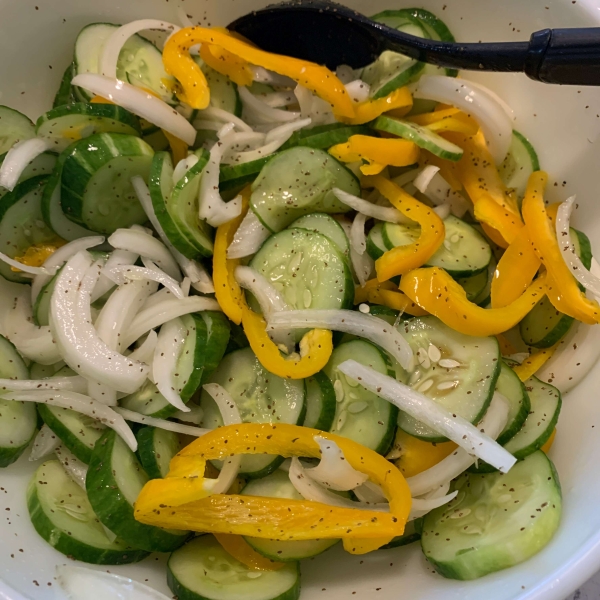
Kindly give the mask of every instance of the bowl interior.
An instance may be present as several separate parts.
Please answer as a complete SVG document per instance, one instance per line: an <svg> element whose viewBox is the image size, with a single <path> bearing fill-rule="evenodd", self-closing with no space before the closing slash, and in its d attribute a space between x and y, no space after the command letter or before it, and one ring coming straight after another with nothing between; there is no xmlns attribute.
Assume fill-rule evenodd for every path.
<svg viewBox="0 0 600 600"><path fill-rule="evenodd" d="M556 442L551 453L563 483L564 519L553 542L533 559L517 567L473 582L449 581L435 574L416 546L378 552L362 557L346 556L339 547L302 565L303 600L327 597L332 600L373 597L382 600L398 599L408 592L413 600L440 598L447 600L534 600L562 600L600 566L600 513L597 509L600 483L596 462L600 452L600 403L596 400L600 369L598 365L564 401ZM138 18L160 18L178 22L175 0L147 0L140 2L73 0L0 0L0 12L4 26L0 42L0 102L21 110L34 119L49 108L60 79L70 59L76 34L83 25L97 21L124 22ZM515 127L531 139L540 156L542 167L550 173L549 197L553 202L577 193L579 205L573 224L588 233L593 245L600 248L600 204L595 200L600 176L596 165L600 128L600 91L592 88L552 87L533 82L520 75L464 74L489 86L513 107L516 116ZM0 597L12 600L27 598L46 600L54 597L54 567L70 561L39 539L28 519L24 492L35 467L24 458L0 474L0 569L0 579L6 583L5 596L0 581ZM598 0L505 0L501 3L490 0L418 0L417 4L438 14L461 41L523 40L532 32L541 28L591 25L600 22ZM268 3L264 0L185 1L181 5L185 12L203 25L225 25L244 13ZM138 565L109 568L114 572L146 582L170 596L165 580L165 557L152 557ZM388 0L350 1L352 7L370 14L399 6Z"/></svg>

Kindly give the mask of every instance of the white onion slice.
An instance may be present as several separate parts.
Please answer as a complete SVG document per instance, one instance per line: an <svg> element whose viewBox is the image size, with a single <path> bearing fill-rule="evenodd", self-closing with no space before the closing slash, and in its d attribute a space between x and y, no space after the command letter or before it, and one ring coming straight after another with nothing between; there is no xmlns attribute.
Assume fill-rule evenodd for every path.
<svg viewBox="0 0 600 600"><path fill-rule="evenodd" d="M276 87L288 88L296 85L296 82L292 79L259 66L251 66L253 73L253 80L259 82L269 84Z"/></svg>
<svg viewBox="0 0 600 600"><path fill-rule="evenodd" d="M112 252L107 260L104 268L109 269L115 266L122 265L131 265L135 263L139 257L139 254L125 250L116 249ZM115 287L114 282L101 273L100 277L94 289L91 297L91 301L94 302L106 294Z"/></svg>
<svg viewBox="0 0 600 600"><path fill-rule="evenodd" d="M179 268L176 262L168 250L162 242L151 235L142 231L133 229L117 229L108 239L109 244L115 248L137 253L140 255L153 261L171 277L178 281L182 280Z"/></svg>
<svg viewBox="0 0 600 600"><path fill-rule="evenodd" d="M52 454L61 443L61 442L57 435L44 423L34 440L29 457L29 461L35 461L43 459Z"/></svg>
<svg viewBox="0 0 600 600"><path fill-rule="evenodd" d="M355 80L357 75L355 73L359 73L363 70L358 68L356 72L353 68L348 65L339 65L336 69L335 73L338 78L345 85Z"/></svg>
<svg viewBox="0 0 600 600"><path fill-rule="evenodd" d="M305 469L305 473L314 481L318 483L325 488L337 491L348 491L356 489L368 480L368 476L354 469L347 460L339 446L333 441L320 436L315 436L314 439L319 445L321 452L321 460L317 466L309 469Z"/></svg>
<svg viewBox="0 0 600 600"><path fill-rule="evenodd" d="M62 444L60 444L55 448L55 453L58 459L61 463L64 469L74 482L78 484L82 489L86 490L86 478L88 469L88 465L79 460L71 451Z"/></svg>
<svg viewBox="0 0 600 600"><path fill-rule="evenodd" d="M445 179L440 175L438 167L431 165L427 165L414 180L415 187L437 206L444 206L448 205L450 212L459 218L463 217L469 207L469 202L459 193L454 191Z"/></svg>
<svg viewBox="0 0 600 600"><path fill-rule="evenodd" d="M185 423L192 423L196 425L200 425L202 423L204 415L204 411L201 407L191 402L186 406L190 409L189 412L176 411L171 417Z"/></svg>
<svg viewBox="0 0 600 600"><path fill-rule="evenodd" d="M424 193L431 182L433 178L440 170L439 166L430 165L426 165L413 181L413 183L418 190L422 193Z"/></svg>
<svg viewBox="0 0 600 600"><path fill-rule="evenodd" d="M113 409L95 401L88 396L65 390L34 390L36 391L16 392L3 395L3 399L17 401L25 401L41 403L68 409L85 415L104 424L114 430L125 441L132 451L137 451L137 442L133 433L121 415L117 414Z"/></svg>
<svg viewBox="0 0 600 600"><path fill-rule="evenodd" d="M244 111L247 115L246 120L251 120L260 123L287 122L297 120L301 116L299 112L283 110L270 107L264 102L255 96L244 86L238 86L238 92L244 106Z"/></svg>
<svg viewBox="0 0 600 600"><path fill-rule="evenodd" d="M311 118L313 125L332 123L336 121L330 105L311 91L304 87L298 84L294 89L294 93L297 99L302 118Z"/></svg>
<svg viewBox="0 0 600 600"><path fill-rule="evenodd" d="M387 502L387 500L380 487L367 479L363 484L353 490L358 500L367 504L381 504Z"/></svg>
<svg viewBox="0 0 600 600"><path fill-rule="evenodd" d="M490 97L500 105L503 109L508 118L512 121L516 119L514 111L510 105L491 89L478 82L469 79L469 84L473 87L481 91Z"/></svg>
<svg viewBox="0 0 600 600"><path fill-rule="evenodd" d="M392 181L398 185L403 188L408 185L413 183L416 178L420 173L422 169L416 168L409 171L403 173L392 179Z"/></svg>
<svg viewBox="0 0 600 600"><path fill-rule="evenodd" d="M338 188L333 188L333 193L340 201L349 206L358 212L370 217L386 222L397 223L402 223L406 222L406 218L395 207L381 207L361 198L348 193Z"/></svg>
<svg viewBox="0 0 600 600"><path fill-rule="evenodd" d="M454 415L448 410L426 396L414 390L408 386L359 363L353 360L348 360L337 367L341 372L370 391L387 400L408 414L456 443L474 456L488 463L503 472L508 472L516 461L513 455L462 417ZM505 404L501 399L496 402L499 407Z"/></svg>
<svg viewBox="0 0 600 600"><path fill-rule="evenodd" d="M242 258L254 254L262 245L265 240L272 234L260 221L251 208L245 216L237 230L231 243L227 251L227 259Z"/></svg>
<svg viewBox="0 0 600 600"><path fill-rule="evenodd" d="M56 272L56 268L41 267L37 267L26 265L12 258L1 252L0 253L0 260L11 266L16 268L25 273L34 275L38 275L53 276Z"/></svg>
<svg viewBox="0 0 600 600"><path fill-rule="evenodd" d="M364 286L367 281L371 279L374 269L375 262L366 251L360 254L355 250L352 244L350 246L350 257L353 270L360 286ZM342 226L349 240L352 233L352 225L345 219L338 219L338 223Z"/></svg>
<svg viewBox="0 0 600 600"><path fill-rule="evenodd" d="M243 423L241 417L238 407L231 397L228 391L219 384L215 383L204 384L203 388L213 399L217 405L221 414L225 426L237 424Z"/></svg>
<svg viewBox="0 0 600 600"><path fill-rule="evenodd" d="M450 502L458 495L458 490L444 496L429 498L412 498L411 511L408 520L409 521L422 517L433 510Z"/></svg>
<svg viewBox="0 0 600 600"><path fill-rule="evenodd" d="M116 266L102 272L120 286L128 281L153 281L162 285L166 288L177 298L181 299L185 297L181 288L177 281L160 269L156 268L153 262L149 260L144 260L145 267L141 267L129 265Z"/></svg>
<svg viewBox="0 0 600 600"><path fill-rule="evenodd" d="M158 335L154 330L150 330L142 344L127 356L132 360L136 360L150 365L156 347Z"/></svg>
<svg viewBox="0 0 600 600"><path fill-rule="evenodd" d="M463 448L458 448L454 452L432 467L414 476L407 479L412 495L419 496L438 488L458 476L475 463L476 459L469 451ZM484 431L490 439L496 439L507 423L509 407L508 401L503 396L496 392L485 415L475 429Z"/></svg>
<svg viewBox="0 0 600 600"><path fill-rule="evenodd" d="M195 154L191 154L178 162L173 171L173 184L175 185L184 177L188 170L195 166L199 161L199 157Z"/></svg>
<svg viewBox="0 0 600 600"><path fill-rule="evenodd" d="M433 210L440 218L440 219L444 220L448 218L448 217L451 213L452 212L451 207L449 204L441 204L439 205L434 207Z"/></svg>
<svg viewBox="0 0 600 600"><path fill-rule="evenodd" d="M353 250L360 255L364 255L366 248L366 241L365 226L367 217L364 213L358 212L355 217L352 223L349 239Z"/></svg>
<svg viewBox="0 0 600 600"><path fill-rule="evenodd" d="M212 430L182 424L167 420L150 417L121 407L117 407L113 410L128 421L151 426L161 429L195 437L201 437Z"/></svg>
<svg viewBox="0 0 600 600"><path fill-rule="evenodd" d="M80 376L64 376L60 377L51 377L46 379L26 380L0 379L0 391L15 391L40 390L48 390L52 389L57 390L65 390L74 391L80 393L84 393L86 389L86 380Z"/></svg>
<svg viewBox="0 0 600 600"><path fill-rule="evenodd" d="M248 132L253 132L253 129L241 119L232 113L216 107L209 107L205 109L198 111L198 118L203 121L206 117L220 122L215 129L217 131L221 128L224 123L233 123L238 130ZM195 121L193 126L197 129L203 129L197 126L197 121Z"/></svg>
<svg viewBox="0 0 600 600"><path fill-rule="evenodd" d="M199 296L191 296L180 300L173 298L168 298L148 308L145 307L136 317L131 324L125 335L122 343L124 347L128 347L151 329L160 326L168 321L187 314L206 310L221 311L219 304L213 299Z"/></svg>
<svg viewBox="0 0 600 600"><path fill-rule="evenodd" d="M512 137L512 121L506 114L503 106L498 103L489 93L481 91L478 86L472 86L470 81L438 75L423 75L416 85L414 93L415 98L432 100L452 105L473 116L478 122L482 129L490 151L497 165L501 164L508 152Z"/></svg>
<svg viewBox="0 0 600 600"><path fill-rule="evenodd" d="M79 289L87 270L91 264L91 259L87 253L78 253L67 262L56 279L55 289L51 299L50 316L52 332L59 348L63 359L71 368L84 377L103 383L119 391L132 393L140 387L148 374L148 366L128 358L110 349L98 336L90 318L90 295L81 293Z"/></svg>
<svg viewBox="0 0 600 600"><path fill-rule="evenodd" d="M374 316L350 310L295 310L276 313L269 320L267 330L274 330L284 328L321 328L344 332L369 340L391 354L405 370L412 370L413 362L413 352L408 343L396 328Z"/></svg>
<svg viewBox="0 0 600 600"><path fill-rule="evenodd" d="M26 167L39 155L53 148L53 144L48 140L37 138L22 140L13 145L6 155L0 168L0 186L12 191L17 184L21 175Z"/></svg>
<svg viewBox="0 0 600 600"><path fill-rule="evenodd" d="M113 32L103 44L99 64L99 69L103 76L115 79L117 78L117 64L120 53L128 39L132 36L141 31L148 30L159 30L174 33L180 30L180 27L168 22L151 19L143 19L130 22L120 27Z"/></svg>
<svg viewBox="0 0 600 600"><path fill-rule="evenodd" d="M280 108L297 104L297 99L292 91L279 91L277 92L263 93L255 94L259 99L272 108Z"/></svg>
<svg viewBox="0 0 600 600"><path fill-rule="evenodd" d="M356 79L345 84L346 90L351 99L355 102L362 102L368 99L370 94L370 85L367 83L359 79Z"/></svg>
<svg viewBox="0 0 600 600"><path fill-rule="evenodd" d="M143 90L123 81L97 74L89 73L83 73L73 77L72 84L83 88L97 95L109 100L177 137L190 146L194 144L196 136L196 131L192 125L172 107L153 95Z"/></svg>

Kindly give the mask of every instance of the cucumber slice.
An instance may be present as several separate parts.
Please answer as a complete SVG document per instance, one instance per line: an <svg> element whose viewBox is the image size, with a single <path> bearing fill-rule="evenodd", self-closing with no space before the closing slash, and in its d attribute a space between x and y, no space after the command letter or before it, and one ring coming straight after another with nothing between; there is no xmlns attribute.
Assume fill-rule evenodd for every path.
<svg viewBox="0 0 600 600"><path fill-rule="evenodd" d="M113 541L109 540L103 527L94 512L86 494L69 476L58 461L52 460L41 465L34 474L27 490L27 504L32 524L40 536L58 551L73 559L93 564L108 565L128 564L138 562L148 556L148 552L131 547L118 538Z"/></svg>
<svg viewBox="0 0 600 600"><path fill-rule="evenodd" d="M338 309L351 308L354 296L354 284L348 263L338 249L337 245L328 238L318 233L301 229L288 229L269 237L250 262L250 266L266 277L293 309ZM256 302L252 297L251 304L254 309L259 310Z"/></svg>
<svg viewBox="0 0 600 600"><path fill-rule="evenodd" d="M531 407L530 399L525 386L509 365L502 361L500 373L496 385L496 390L506 398L510 402L510 407L507 424L496 440L499 444L504 445L520 431L524 424L530 413Z"/></svg>
<svg viewBox="0 0 600 600"><path fill-rule="evenodd" d="M244 348L225 356L209 381L221 385L229 393L239 409L243 423L274 423L303 424L306 409L304 384L302 380L286 380L270 373L262 366L250 348ZM283 459L279 456L265 455L249 455L243 457L239 475L251 478L263 477L274 471L281 463ZM201 426L212 429L222 426L223 422L220 411L211 396L204 389L201 394L201 406L204 411Z"/></svg>
<svg viewBox="0 0 600 600"><path fill-rule="evenodd" d="M386 306L376 305L369 305L369 313L373 316L380 318L384 320L391 325L395 325L398 319L399 311L390 308Z"/></svg>
<svg viewBox="0 0 600 600"><path fill-rule="evenodd" d="M290 228L295 228L304 229L322 234L334 242L338 249L348 261L350 258L350 244L345 232L341 225L332 217L324 213L314 213L299 218L291 224Z"/></svg>
<svg viewBox="0 0 600 600"><path fill-rule="evenodd" d="M395 537L390 543L383 546L380 549L384 550L408 545L420 540L423 526L423 517L410 521L406 525L404 535Z"/></svg>
<svg viewBox="0 0 600 600"><path fill-rule="evenodd" d="M240 117L242 112L242 104L237 89L237 85L226 76L216 71L204 63L204 61L198 56L193 56L194 60L200 67L206 78L210 92L210 106L221 109ZM198 111L198 117L202 119L202 111Z"/></svg>
<svg viewBox="0 0 600 600"><path fill-rule="evenodd" d="M252 209L263 224L272 232L279 232L301 216L315 212L334 213L348 212L349 207L341 202L334 196L332 189L337 187L356 196L360 190L357 178L330 155L321 150L304 147L295 147L277 154L265 165L252 185L252 192L250 203Z"/></svg>
<svg viewBox="0 0 600 600"><path fill-rule="evenodd" d="M511 142L508 153L499 169L499 173L506 187L515 191L520 202L524 195L530 175L535 171L540 170L539 160L536 151L528 140L521 133L513 130Z"/></svg>
<svg viewBox="0 0 600 600"><path fill-rule="evenodd" d="M279 149L282 151L292 147L301 146L325 150L337 144L346 143L352 135L370 135L370 128L366 125L348 125L340 123L334 123L307 128L304 128L293 133L285 144Z"/></svg>
<svg viewBox="0 0 600 600"><path fill-rule="evenodd" d="M337 402L336 411L332 432L355 441L372 450L385 455L393 442L399 410L395 406L362 387L356 382L345 377L337 368L341 363L349 359L353 359L386 375L396 376L387 357L377 346L362 340L354 340L339 345L333 352L329 361L323 371L329 378L333 385Z"/></svg>
<svg viewBox="0 0 600 600"><path fill-rule="evenodd" d="M371 125L375 130L385 132L413 142L420 147L443 159L454 161L460 160L463 154L463 149L447 140L438 134L425 127L417 125L413 123L384 115L382 115L375 120Z"/></svg>
<svg viewBox="0 0 600 600"><path fill-rule="evenodd" d="M269 156L237 165L220 165L220 179L219 188L220 192L228 192L232 193L236 190L240 190L248 184L255 180L265 165L278 154L276 153Z"/></svg>
<svg viewBox="0 0 600 600"><path fill-rule="evenodd" d="M373 63L364 68L361 75L361 79L371 86L370 97L373 99L383 98L395 90L406 85L415 78L424 67L424 63L418 61L402 54L385 49Z"/></svg>
<svg viewBox="0 0 600 600"><path fill-rule="evenodd" d="M47 176L34 176L18 184L13 191L5 194L0 200L0 251L12 258L23 255L28 248L34 245L50 242L56 239L55 233L47 227L42 217L41 206L41 199L44 187L48 180ZM0 260L0 275L10 281L21 283L31 282L30 278L25 278L21 272L13 271L11 266Z"/></svg>
<svg viewBox="0 0 600 600"><path fill-rule="evenodd" d="M336 408L336 403L335 392L331 382L323 372L319 372L305 380L306 390L306 414L303 425L307 427L323 431L329 431L333 424L335 418Z"/></svg>
<svg viewBox="0 0 600 600"><path fill-rule="evenodd" d="M472 302L483 294L488 283L488 274L485 270L473 276L462 278L457 278L457 282L463 287L467 295L467 299Z"/></svg>
<svg viewBox="0 0 600 600"><path fill-rule="evenodd" d="M445 242L427 262L427 266L435 266L444 268L451 275L457 278L473 276L481 272L486 271L492 257L492 252L489 244L474 227L451 215L444 220L445 230ZM420 234L420 227L401 224L384 223L382 233L382 237L387 249L392 249L397 246L410 244L417 240Z"/></svg>
<svg viewBox="0 0 600 600"><path fill-rule="evenodd" d="M290 563L275 571L252 571L227 553L212 535L203 535L192 540L170 556L167 567L167 582L174 595L180 600L278 600L298 600L300 593L300 571L297 563Z"/></svg>
<svg viewBox="0 0 600 600"><path fill-rule="evenodd" d="M138 456L143 467L150 479L163 478L167 475L171 459L181 450L181 443L178 435L174 432L152 427L143 427L136 433L136 438L138 442Z"/></svg>
<svg viewBox="0 0 600 600"><path fill-rule="evenodd" d="M370 231L367 237L366 251L373 260L376 260L382 256L388 249L384 243L383 234L383 223L376 223Z"/></svg>
<svg viewBox="0 0 600 600"><path fill-rule="evenodd" d="M44 404L39 404L38 411L44 422L70 451L80 460L86 464L90 463L95 444L105 431L107 427L99 421L72 410Z"/></svg>
<svg viewBox="0 0 600 600"><path fill-rule="evenodd" d="M36 136L53 140L56 145L56 150L60 152L65 149L73 142L97 133L120 133L138 136L142 135L139 120L134 114L116 105L99 103L90 104L84 103L76 103L65 106L60 106L51 110L39 117L36 123Z"/></svg>
<svg viewBox="0 0 600 600"><path fill-rule="evenodd" d="M61 205L66 217L91 230L111 235L117 228L126 228L132 225L145 223L147 218L130 181L133 177L140 176L147 181L154 152L144 141L134 136L112 133L101 133L90 136L71 145L65 153L61 176Z"/></svg>
<svg viewBox="0 0 600 600"><path fill-rule="evenodd" d="M67 66L62 78L58 89L53 101L53 108L56 108L60 106L65 106L77 102L77 100L72 87L71 82L73 78L73 65L72 63Z"/></svg>
<svg viewBox="0 0 600 600"><path fill-rule="evenodd" d="M439 573L448 578L464 580L471 580L523 562L541 550L551 539L559 524L562 507L560 484L554 466L542 451L537 451L516 465L506 474L495 473L485 474L462 474L453 485L453 489L458 490L458 496L448 504L433 511L425 516L422 538L423 552Z"/></svg>
<svg viewBox="0 0 600 600"><path fill-rule="evenodd" d="M150 90L161 99L170 104L178 104L173 92L175 88L175 79L166 73L162 60L162 54L151 42L136 34L128 38L121 51L117 63L117 78L130 83L135 86ZM89 73L99 73L99 65L100 57L104 44L120 25L105 23L94 23L83 28L77 37L74 56L74 74ZM78 95L85 101L89 101L93 95L81 88L77 88Z"/></svg>
<svg viewBox="0 0 600 600"><path fill-rule="evenodd" d="M86 487L89 500L99 520L113 532L127 542L150 552L170 552L181 546L189 536L188 532L166 530L140 523L134 517L133 505L145 484L149 479L135 455L115 432L109 428L95 445L90 463L86 481Z"/></svg>
<svg viewBox="0 0 600 600"><path fill-rule="evenodd" d="M195 253L194 257L212 256L213 250L213 229L204 221L199 218L198 209L198 197L202 173L210 157L209 153L203 149L195 152L199 159L175 185L166 202L166 208L178 229L185 237L190 246L194 248Z"/></svg>
<svg viewBox="0 0 600 600"><path fill-rule="evenodd" d="M0 154L7 152L15 143L35 137L35 128L30 119L18 111L6 106L0 105Z"/></svg>
<svg viewBox="0 0 600 600"><path fill-rule="evenodd" d="M336 539L308 540L304 541L276 540L246 536L244 538L252 548L267 558L275 561L284 562L296 561L311 558L322 553L337 543ZM240 493L244 495L273 498L285 498L295 500L303 500L302 496L298 493L290 481L288 473L278 470L264 478L252 481L245 486Z"/></svg>
<svg viewBox="0 0 600 600"><path fill-rule="evenodd" d="M399 328L415 353L417 366L409 378L410 385L448 410L474 423L479 422L485 413L493 396L501 367L501 356L497 340L492 337L483 338L464 335L453 330L433 316L425 316L411 319L400 324ZM432 442L443 442L447 439L440 436L434 431L405 413L400 411L398 424L402 430L411 435ZM440 360L431 360L437 358L438 351L441 356Z"/></svg>
<svg viewBox="0 0 600 600"><path fill-rule="evenodd" d="M169 142L164 133L161 129L155 129L149 132L144 132L143 139L155 152L168 150L170 146Z"/></svg>

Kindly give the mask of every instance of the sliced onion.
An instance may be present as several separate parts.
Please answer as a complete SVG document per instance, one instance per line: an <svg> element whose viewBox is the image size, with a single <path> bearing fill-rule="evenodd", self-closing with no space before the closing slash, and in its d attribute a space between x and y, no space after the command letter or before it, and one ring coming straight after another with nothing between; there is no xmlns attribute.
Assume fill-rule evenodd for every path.
<svg viewBox="0 0 600 600"><path fill-rule="evenodd" d="M254 130L241 119L232 113L216 107L209 107L198 112L198 116L200 120L204 120L207 117L220 122L215 129L216 132L221 128L224 123L233 123L237 129L241 131L251 132ZM199 129L203 128L197 126L197 121L195 121L193 126Z"/></svg>
<svg viewBox="0 0 600 600"><path fill-rule="evenodd" d="M387 500L380 487L372 482L367 480L361 485L353 490L353 493L357 496L358 500L367 504L381 504L387 502Z"/></svg>
<svg viewBox="0 0 600 600"><path fill-rule="evenodd" d="M192 423L196 425L200 425L202 423L204 415L204 411L201 407L191 402L186 406L190 409L189 412L176 411L172 416L172 418L188 423Z"/></svg>
<svg viewBox="0 0 600 600"><path fill-rule="evenodd" d="M0 260L4 262L12 267L16 268L25 273L34 275L38 275L53 276L56 272L56 268L41 267L37 267L26 265L12 258L1 252L0 253Z"/></svg>
<svg viewBox="0 0 600 600"><path fill-rule="evenodd" d="M117 407L113 410L118 413L122 417L128 421L151 426L161 429L195 437L201 437L212 430L182 424L167 420L150 417L121 407Z"/></svg>
<svg viewBox="0 0 600 600"><path fill-rule="evenodd" d="M414 185L421 193L425 193L426 189L430 184L434 176L440 171L439 167L432 165L426 165L423 169L417 176L413 181Z"/></svg>
<svg viewBox="0 0 600 600"><path fill-rule="evenodd" d="M280 108L297 104L297 100L293 92L294 91L281 91L277 92L263 93L256 94L264 103L273 108Z"/></svg>
<svg viewBox="0 0 600 600"><path fill-rule="evenodd" d="M156 347L158 335L154 330L151 330L142 344L128 355L131 360L136 360L150 365Z"/></svg>
<svg viewBox="0 0 600 600"><path fill-rule="evenodd" d="M17 184L25 168L39 155L53 148L53 144L48 140L37 138L22 140L13 145L6 155L0 168L0 186L12 191Z"/></svg>
<svg viewBox="0 0 600 600"><path fill-rule="evenodd" d="M228 259L242 258L254 254L262 245L264 241L270 237L271 233L260 221L251 208L242 221L235 234L232 242L228 248L227 255Z"/></svg>
<svg viewBox="0 0 600 600"><path fill-rule="evenodd" d="M144 308L136 317L131 324L124 337L123 347L128 347L146 333L152 329L162 325L168 321L194 312L198 312L206 310L221 311L219 304L214 299L197 296L191 296L180 300L173 298L168 298L148 308Z"/></svg>
<svg viewBox="0 0 600 600"><path fill-rule="evenodd" d="M55 453L58 459L61 463L64 469L74 482L78 484L82 489L86 490L86 478L88 469L88 465L79 460L71 451L62 444L59 444L55 450Z"/></svg>
<svg viewBox="0 0 600 600"><path fill-rule="evenodd" d="M98 336L91 322L90 309L90 295L82 293L79 289L85 275L91 264L91 259L87 253L78 253L67 262L57 277L54 292L51 299L50 310L51 329L64 361L74 370L82 376L105 384L119 391L132 393L140 387L148 374L148 366L128 358L110 349Z"/></svg>
<svg viewBox="0 0 600 600"><path fill-rule="evenodd" d="M188 170L195 166L199 161L199 157L195 154L191 154L178 162L174 169L172 178L173 180L173 184L175 185L184 177Z"/></svg>
<svg viewBox="0 0 600 600"><path fill-rule="evenodd" d="M443 206L448 205L450 211L456 216L462 218L469 208L469 202L459 193L454 191L448 183L439 173L439 166L427 165L414 180L415 187L437 206Z"/></svg>
<svg viewBox="0 0 600 600"><path fill-rule="evenodd" d="M370 85L367 83L359 79L356 79L345 84L346 90L351 99L355 102L362 102L368 99L370 95Z"/></svg>
<svg viewBox="0 0 600 600"><path fill-rule="evenodd" d="M253 80L259 82L269 84L278 87L289 88L295 86L296 82L292 79L274 72L259 66L251 66L253 73Z"/></svg>
<svg viewBox="0 0 600 600"><path fill-rule="evenodd" d="M321 328L344 332L366 339L379 346L395 358L405 370L412 371L413 361L413 352L408 343L396 328L374 316L350 310L314 310L297 310L280 312L273 315L269 320L267 330L274 330L284 328Z"/></svg>
<svg viewBox="0 0 600 600"><path fill-rule="evenodd" d="M144 19L134 21L120 27L113 32L104 43L102 49L99 62L100 72L105 76L113 79L117 79L117 64L120 53L128 39L132 36L141 31L148 30L159 30L173 33L179 31L181 28L169 22L152 19Z"/></svg>
<svg viewBox="0 0 600 600"><path fill-rule="evenodd" d="M444 220L448 218L448 216L452 213L451 208L449 204L441 204L439 205L434 207L433 210L440 218L440 219Z"/></svg>
<svg viewBox="0 0 600 600"><path fill-rule="evenodd" d="M338 188L333 188L333 193L340 201L349 206L358 212L370 217L386 222L397 223L402 223L407 222L405 218L395 207L381 207L361 198L348 193Z"/></svg>
<svg viewBox="0 0 600 600"><path fill-rule="evenodd" d="M503 109L508 118L512 121L516 119L513 108L497 94L494 91L480 83L469 79L469 84L473 87L481 91L490 97L500 105Z"/></svg>
<svg viewBox="0 0 600 600"><path fill-rule="evenodd" d="M407 171L392 179L392 181L398 185L403 188L409 184L412 184L421 171L422 170L418 168L417 168Z"/></svg>
<svg viewBox="0 0 600 600"><path fill-rule="evenodd" d="M203 388L213 399L217 405L221 414L225 426L243 423L241 417L238 407L227 390L217 383L204 384Z"/></svg>
<svg viewBox="0 0 600 600"><path fill-rule="evenodd" d="M440 497L424 499L426 498L413 498L412 500L411 509L408 520L409 521L422 517L433 510L450 502L458 495L458 490L451 493Z"/></svg>
<svg viewBox="0 0 600 600"><path fill-rule="evenodd" d="M85 415L104 424L114 430L125 441L132 451L137 451L137 442L133 433L121 415L117 414L113 409L95 401L88 396L65 390L34 390L36 391L16 392L3 395L3 399L15 401L37 402L68 409Z"/></svg>
<svg viewBox="0 0 600 600"><path fill-rule="evenodd" d="M415 98L432 100L452 105L473 116L478 122L481 127L490 150L496 164L500 165L508 152L512 137L512 121L506 114L503 106L498 103L489 93L481 91L478 86L472 86L470 81L438 75L423 75L418 82L414 94Z"/></svg>
<svg viewBox="0 0 600 600"><path fill-rule="evenodd" d="M83 377L77 376L65 376L63 377L51 377L46 379L26 380L0 379L0 391L15 391L40 390L48 390L52 389L57 390L65 390L74 391L80 393L84 393L86 389L86 381Z"/></svg>
<svg viewBox="0 0 600 600"><path fill-rule="evenodd" d="M359 255L364 255L366 248L366 240L365 227L367 216L363 213L358 212L353 220L349 238L352 249Z"/></svg>
<svg viewBox="0 0 600 600"><path fill-rule="evenodd" d="M366 282L370 279L373 273L375 264L373 260L367 252L363 252L363 254L359 254L351 244L350 247L350 256L352 267L360 286L364 286ZM349 240L352 233L352 226L346 219L338 219L338 222L344 230Z"/></svg>
<svg viewBox="0 0 600 600"><path fill-rule="evenodd" d="M317 466L309 469L305 469L305 473L314 481L318 483L325 488L337 491L348 491L356 489L368 480L368 476L358 471L352 467L337 444L333 441L320 436L315 436L314 439L319 445L321 453L321 460Z"/></svg>
<svg viewBox="0 0 600 600"><path fill-rule="evenodd" d="M299 112L283 110L270 107L264 102L255 96L244 86L238 86L238 92L244 106L244 111L247 115L247 120L251 120L260 123L287 122L297 120L301 116Z"/></svg>
<svg viewBox="0 0 600 600"><path fill-rule="evenodd" d="M34 439L29 457L29 461L36 461L45 458L54 452L61 443L60 439L54 433L46 424L44 424Z"/></svg>
<svg viewBox="0 0 600 600"><path fill-rule="evenodd" d="M196 136L196 131L190 123L173 108L158 98L147 92L128 83L116 79L93 73L83 73L73 77L72 84L81 87L122 107L182 140L190 146L194 144Z"/></svg>
<svg viewBox="0 0 600 600"><path fill-rule="evenodd" d="M348 65L339 65L336 69L335 73L338 78L345 85L355 80L356 76L354 69ZM359 72L363 69L358 69L357 72Z"/></svg>
<svg viewBox="0 0 600 600"><path fill-rule="evenodd" d="M336 122L329 104L309 90L301 85L297 85L294 90L300 109L300 113L303 118L311 118L314 125Z"/></svg>
<svg viewBox="0 0 600 600"><path fill-rule="evenodd" d="M107 260L104 268L109 269L115 266L122 265L131 265L135 263L139 257L139 254L125 250L121 250L117 249L112 252ZM101 273L100 277L93 291L91 298L92 303L94 302L109 292L115 285L113 281Z"/></svg>
<svg viewBox="0 0 600 600"><path fill-rule="evenodd" d="M102 272L120 286L128 281L153 281L162 285L166 288L177 298L181 299L185 297L181 288L177 281L155 266L151 260L144 260L145 267L126 265L117 266Z"/></svg>

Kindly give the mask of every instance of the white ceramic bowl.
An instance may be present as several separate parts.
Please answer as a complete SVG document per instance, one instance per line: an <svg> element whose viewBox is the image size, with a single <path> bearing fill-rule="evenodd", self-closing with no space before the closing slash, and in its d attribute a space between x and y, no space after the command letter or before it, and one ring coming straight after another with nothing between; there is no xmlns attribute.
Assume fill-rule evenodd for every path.
<svg viewBox="0 0 600 600"><path fill-rule="evenodd" d="M471 582L450 581L435 574L416 545L354 558L336 549L302 566L302 600L325 598L329 600L363 599L390 600L409 597L413 600L562 600L600 567L600 469L600 404L598 400L599 366L565 399L552 454L562 481L565 513L559 530L549 546L533 559L517 567ZM76 34L82 26L95 21L125 22L139 18L159 18L176 21L176 0L0 0L0 103L19 109L34 118L49 108L61 76L70 59ZM549 187L552 201L577 193L580 207L574 224L586 231L597 251L600 247L600 205L598 201L600 112L600 89L544 86L519 75L480 74L473 77L491 87L516 110L516 127L531 139L555 184ZM54 566L70 561L40 539L30 524L25 503L25 487L35 467L25 459L0 473L0 581L0 600L47 600L55 597ZM414 3L434 11L446 22L460 41L525 40L532 31L547 27L600 25L600 0L418 0ZM205 25L225 25L244 13L268 3L264 0L185 0L182 5L186 12ZM146 582L170 596L165 579L165 559L152 557L137 565L113 567L109 570ZM354 8L373 14L384 9L412 5L412 0L349 0Z"/></svg>

